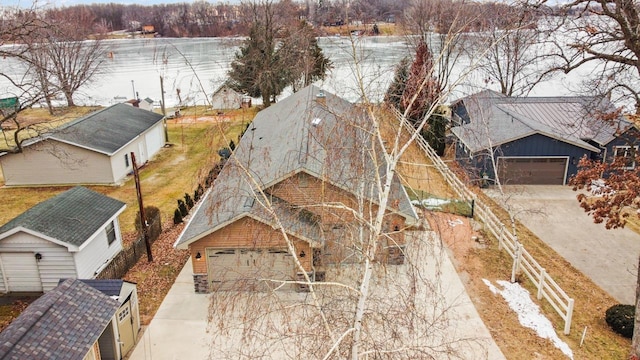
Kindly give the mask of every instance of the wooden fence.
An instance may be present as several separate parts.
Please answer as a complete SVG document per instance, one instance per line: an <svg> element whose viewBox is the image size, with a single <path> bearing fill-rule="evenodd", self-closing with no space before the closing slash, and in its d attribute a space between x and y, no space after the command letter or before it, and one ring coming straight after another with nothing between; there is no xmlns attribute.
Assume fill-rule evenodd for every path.
<svg viewBox="0 0 640 360"><path fill-rule="evenodd" d="M537 288L537 299L545 298L565 322L564 334L569 334L574 306L574 299L568 296L564 290L548 275L546 271L518 241L517 236L511 233L486 204L459 179L440 158L427 142L418 133L415 139L417 143L458 196L464 199L475 203L474 215L478 217L485 227L498 241L499 249L504 249L514 260L511 282L515 281L515 272L519 270L525 274ZM411 135L416 132L410 124L405 122L405 126Z"/></svg>
<svg viewBox="0 0 640 360"><path fill-rule="evenodd" d="M110 263L103 269L99 273L95 278L102 279L121 279L126 273L130 269L134 266L142 255L146 255L146 247L144 239L140 236L129 246L116 255ZM152 243L155 241L151 237L150 242Z"/></svg>

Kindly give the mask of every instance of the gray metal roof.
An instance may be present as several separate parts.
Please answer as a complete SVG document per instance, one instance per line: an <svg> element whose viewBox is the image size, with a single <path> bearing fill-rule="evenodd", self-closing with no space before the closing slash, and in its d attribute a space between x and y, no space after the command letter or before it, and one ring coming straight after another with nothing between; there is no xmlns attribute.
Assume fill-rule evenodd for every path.
<svg viewBox="0 0 640 360"><path fill-rule="evenodd" d="M175 245L184 246L237 218L250 214L264 219L268 224L275 220L267 216L260 205L245 206L253 201L257 202L255 191L264 190L299 172L303 172L351 193L358 194L364 189L363 197L375 202L378 198L376 176L384 179L386 168L380 145L371 134L372 124L361 109L345 100L313 86L309 86L272 106L258 113L215 182L212 191L203 199ZM399 180L394 176L389 204L397 204L394 209L407 218L413 219L417 217L406 193ZM307 236L321 235L320 231L298 221L299 211L286 204L275 203L277 211L288 221L284 224ZM376 161L371 157L375 152ZM321 238L311 239L320 242Z"/></svg>
<svg viewBox="0 0 640 360"><path fill-rule="evenodd" d="M24 310L5 330L0 333L0 359L41 359L82 360L103 332L120 305L117 301L78 280L68 279L51 291L45 294Z"/></svg>
<svg viewBox="0 0 640 360"><path fill-rule="evenodd" d="M456 101L457 105L463 103L470 117L470 123L452 128L452 132L473 152L483 150L535 134L541 134L595 152L601 151L586 141L593 141L603 146L613 140L618 130L628 128L632 124L622 119L611 122L600 120L597 115L613 110L611 104L605 100L593 97L511 97L490 95L495 93L485 91Z"/></svg>
<svg viewBox="0 0 640 360"><path fill-rule="evenodd" d="M118 200L106 196L81 186L78 186L34 206L10 221L0 228L0 239L12 230L18 228L24 228L57 240L75 247L79 247L112 218L124 210L126 204Z"/></svg>
<svg viewBox="0 0 640 360"><path fill-rule="evenodd" d="M125 104L119 103L77 119L56 129L44 137L72 144L109 155L113 154L163 119L163 115Z"/></svg>

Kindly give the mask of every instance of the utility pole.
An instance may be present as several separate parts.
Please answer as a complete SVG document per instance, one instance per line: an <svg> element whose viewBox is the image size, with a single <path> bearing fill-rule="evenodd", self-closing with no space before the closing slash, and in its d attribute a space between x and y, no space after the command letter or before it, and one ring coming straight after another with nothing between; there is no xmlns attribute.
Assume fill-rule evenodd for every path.
<svg viewBox="0 0 640 360"><path fill-rule="evenodd" d="M147 257L149 262L153 262L153 258L151 249L151 245L149 241L148 234L148 227L145 214L140 184L139 174L134 152L130 152L133 170L138 202L139 206L141 229L142 227L142 234L145 244L147 253Z"/></svg>
<svg viewBox="0 0 640 360"><path fill-rule="evenodd" d="M169 142L167 125L166 118L165 96L165 94L163 82L163 77L164 76L160 75L161 98L161 108L163 116L164 116L163 121L164 130L165 138L165 143Z"/></svg>

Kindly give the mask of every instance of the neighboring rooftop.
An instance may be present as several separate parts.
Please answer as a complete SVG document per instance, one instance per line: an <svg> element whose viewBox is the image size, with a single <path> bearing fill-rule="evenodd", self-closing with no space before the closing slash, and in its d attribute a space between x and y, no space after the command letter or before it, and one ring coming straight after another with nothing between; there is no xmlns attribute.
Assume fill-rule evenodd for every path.
<svg viewBox="0 0 640 360"><path fill-rule="evenodd" d="M54 197L44 201L32 207L7 223L0 228L0 239L18 230L23 229L32 231L62 242L72 250L76 250L108 221L124 210L126 204L118 200L106 196L81 186L77 186Z"/></svg>
<svg viewBox="0 0 640 360"><path fill-rule="evenodd" d="M62 126L44 137L79 146L110 155L117 151L163 119L163 115L121 103L119 103L87 115Z"/></svg>
<svg viewBox="0 0 640 360"><path fill-rule="evenodd" d="M24 310L5 330L0 333L0 359L40 359L79 360L83 359L108 325L120 304L108 296L78 280L68 279L51 291L45 294Z"/></svg>
<svg viewBox="0 0 640 360"><path fill-rule="evenodd" d="M244 134L233 155L229 160L216 180L212 190L204 198L176 243L177 246L201 237L220 227L245 215L261 218L267 223L274 223L273 215L259 209L261 205L253 203L256 189L264 190L297 173L305 173L354 194L359 193L361 186L368 190L363 196L377 202L377 187L374 183L376 176L384 179L384 158L376 150L378 168L367 150L380 146L371 135L372 123L359 107L339 97L313 86L309 86L259 112ZM408 219L415 219L417 216L399 180L394 177L390 203L396 203L395 210ZM291 219L291 225L287 228L292 229L297 216L291 208L276 202L276 208L284 219ZM309 236L322 233L299 224L296 230ZM311 240L321 242L320 238Z"/></svg>
<svg viewBox="0 0 640 360"><path fill-rule="evenodd" d="M452 128L452 132L459 138L474 152L496 146L537 133L599 153L598 148L588 142L604 145L615 139L615 134L626 129L632 124L622 118L612 121L601 120L601 115L615 111L609 102L603 99L594 97L510 97L488 90L461 99L454 103L463 103L466 110L467 123Z"/></svg>

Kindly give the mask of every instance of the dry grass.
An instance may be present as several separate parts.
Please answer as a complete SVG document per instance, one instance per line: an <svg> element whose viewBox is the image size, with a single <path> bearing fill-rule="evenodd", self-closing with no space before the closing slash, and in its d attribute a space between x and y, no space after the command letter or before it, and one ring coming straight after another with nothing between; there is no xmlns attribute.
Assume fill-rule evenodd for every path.
<svg viewBox="0 0 640 360"><path fill-rule="evenodd" d="M19 137L21 141L50 130L56 127L85 115L100 108L98 107L71 107L69 108L62 108L56 109L54 115L50 114L47 109L39 108L28 109L21 112L17 115L17 121L22 128L28 127L32 129L28 131L22 131ZM0 151L3 149L8 149L16 145L13 139L16 127L16 124L11 121L7 121L2 124L3 131L0 137Z"/></svg>
<svg viewBox="0 0 640 360"><path fill-rule="evenodd" d="M552 321L561 339L568 343L574 353L575 359L622 359L628 357L631 342L612 332L604 320L604 311L616 302L615 300L522 225L518 223L517 228L520 240L526 248L569 295L575 299L575 307L570 335L566 336L561 333L565 324L548 302L535 300L542 308L545 315ZM468 238L451 245L450 239L445 238L455 258L457 270L465 281L465 285L475 305L494 338L508 359L555 359L564 357L558 350L552 347L549 341L540 338L531 331L522 327L517 320L517 316L502 299L492 294L482 280L508 280L511 274L512 260L506 252L498 250L496 240L488 237L484 234L488 241L487 247L479 247ZM509 215L476 188L479 197L487 203L491 204L495 213L506 223ZM522 284L534 295L535 290L533 285L523 278ZM584 342L580 347L581 337L585 327L587 330Z"/></svg>
<svg viewBox="0 0 640 360"><path fill-rule="evenodd" d="M204 122L196 124L169 125L169 134L170 146L163 148L141 171L141 184L145 206L153 205L160 208L164 225L163 233L153 246L154 262L149 264L145 256L141 257L137 265L128 272L124 279L138 283L141 319L146 325L154 315L188 257L187 251L174 250L172 246L183 226L172 225L173 212L176 207L178 198L182 198L186 192L192 194L198 183L219 158L217 150L227 144L232 139L237 142L237 137L244 126L255 114L255 110L250 111L233 113L231 122L218 123ZM5 204L4 211L0 213L0 225L7 222L34 205L66 190L71 187L16 188L2 187L0 191L0 200ZM135 230L134 222L138 209L133 179L128 179L123 186L89 186L89 188L127 203L127 208L120 218L124 238L133 239ZM23 300L0 305L0 330L7 325L29 304ZM29 302L36 298L28 298Z"/></svg>
<svg viewBox="0 0 640 360"><path fill-rule="evenodd" d="M171 221L177 204L177 199L182 199L185 193L192 195L198 183L219 158L217 151L232 139L237 142L237 136L243 127L242 120L219 124L205 123L168 126L170 145L164 148L140 170L144 206L155 206L161 209L163 222ZM0 225L5 223L39 202L54 196L70 188L69 186L59 186L57 187L6 187L0 188L0 199L5 205L5 209L0 215ZM127 208L120 218L123 233L135 231L134 221L138 210L134 180L130 178L121 186L87 186L91 189L127 203Z"/></svg>

